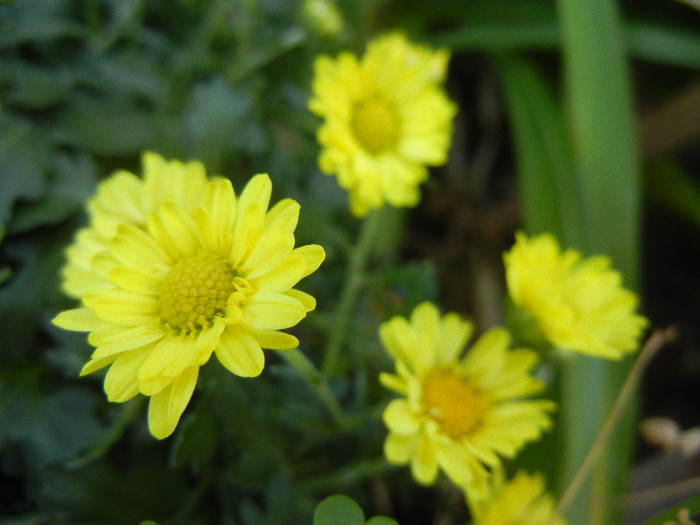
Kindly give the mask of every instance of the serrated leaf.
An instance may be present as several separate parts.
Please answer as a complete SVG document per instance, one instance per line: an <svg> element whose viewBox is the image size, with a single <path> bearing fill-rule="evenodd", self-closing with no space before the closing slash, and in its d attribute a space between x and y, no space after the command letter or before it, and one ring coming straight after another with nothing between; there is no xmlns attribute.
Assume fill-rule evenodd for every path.
<svg viewBox="0 0 700 525"><path fill-rule="evenodd" d="M49 108L65 98L73 87L74 81L71 76L64 67L47 66L43 64L39 66L23 60L8 58L3 58L3 66L0 70L0 83L6 86L5 103L9 105L15 105L37 110Z"/></svg>
<svg viewBox="0 0 700 525"><path fill-rule="evenodd" d="M54 224L83 209L87 200L94 192L97 176L97 169L91 158L86 155L80 155L76 157L70 157L64 154L54 156L53 174L43 198L29 205L17 206L13 217L12 228L13 233L21 233L41 225Z"/></svg>
<svg viewBox="0 0 700 525"><path fill-rule="evenodd" d="M141 152L153 139L155 132L153 115L150 110L140 107L132 100L116 93L102 96L89 96L82 94L75 95L59 111L53 138L57 143L69 145L101 155L135 155Z"/></svg>
<svg viewBox="0 0 700 525"><path fill-rule="evenodd" d="M209 81L195 85L192 94L192 103L185 116L186 133L189 137L188 149L191 156L201 159L209 170L216 173L221 170L227 157L234 153L242 151L249 152L259 151L265 145L261 128L256 124L251 101L246 94L233 88L220 76Z"/></svg>
<svg viewBox="0 0 700 525"><path fill-rule="evenodd" d="M39 198L46 191L46 173L51 161L52 147L40 134L36 132L33 125L27 121L11 115L7 112L0 112L0 222L9 223L15 201L22 199L29 200Z"/></svg>
<svg viewBox="0 0 700 525"><path fill-rule="evenodd" d="M345 495L337 494L328 497L319 503L314 513L313 525L364 525L365 521L365 517L363 512L359 505L351 498Z"/></svg>

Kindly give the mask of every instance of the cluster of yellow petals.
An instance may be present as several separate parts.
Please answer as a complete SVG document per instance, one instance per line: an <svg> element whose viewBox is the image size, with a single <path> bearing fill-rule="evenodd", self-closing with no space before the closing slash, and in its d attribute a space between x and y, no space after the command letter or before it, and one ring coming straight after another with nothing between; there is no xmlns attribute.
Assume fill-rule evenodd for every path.
<svg viewBox="0 0 700 525"><path fill-rule="evenodd" d="M223 365L238 376L257 376L264 367L263 349L288 349L299 345L295 337L280 330L294 326L316 305L313 297L292 287L318 268L326 254L317 244L294 248L299 205L288 198L269 208L272 185L267 174L255 175L237 197L228 179L208 180L200 163L169 162L154 153L144 154L144 179L127 172L118 172L100 184L96 196L87 204L91 224L77 233L75 243L68 248L63 287L68 294L81 299L81 307L60 313L53 322L62 328L89 332L88 341L97 348L80 374L87 374L108 366L104 387L110 401L123 402L140 393L150 397L149 426L153 435L162 439L173 432L195 388L199 369L214 353Z"/></svg>
<svg viewBox="0 0 700 525"><path fill-rule="evenodd" d="M622 287L621 274L612 268L610 260L604 256L583 257L575 250L561 251L555 238L550 233L529 237L518 231L515 244L504 256L507 284L510 295L515 305L527 311L535 320L542 334L554 345L563 349L609 359L618 359L638 348L640 337L648 322L644 317L636 313L639 298L634 293Z"/></svg>
<svg viewBox="0 0 700 525"><path fill-rule="evenodd" d="M323 149L319 158L320 169L325 173L337 176L338 184L349 192L351 211L360 217L386 203L398 207L414 207L420 200L419 184L428 178L427 166L438 166L445 163L451 141L452 120L457 108L448 98L442 85L445 79L449 54L446 50L434 50L409 43L403 35L396 33L377 38L369 43L365 55L360 59L348 52L343 52L335 59L325 56L317 58L314 66L313 95L309 102L309 109L324 119L316 136Z"/></svg>
<svg viewBox="0 0 700 525"><path fill-rule="evenodd" d="M471 335L472 325L452 312L441 317L435 305L426 301L417 306L409 319L398 316L380 325L381 342L395 361L396 374L382 373L379 379L385 386L402 395L388 404L383 417L389 431L384 448L387 460L400 464L410 464L412 474L419 483L432 484L440 468L460 487L472 494L483 495L487 492L490 472L501 467L501 457L512 458L526 442L536 440L551 424L548 414L554 407L553 402L527 398L541 391L543 384L530 375L538 359L533 351L522 349L509 349L509 333L503 328L493 328L481 336L463 357L462 354Z"/></svg>
<svg viewBox="0 0 700 525"><path fill-rule="evenodd" d="M488 497L481 500L469 500L473 516L472 525L564 525L564 520L554 516L555 506L555 500L546 490L544 478L541 474L529 474L520 470L508 483L497 480Z"/></svg>

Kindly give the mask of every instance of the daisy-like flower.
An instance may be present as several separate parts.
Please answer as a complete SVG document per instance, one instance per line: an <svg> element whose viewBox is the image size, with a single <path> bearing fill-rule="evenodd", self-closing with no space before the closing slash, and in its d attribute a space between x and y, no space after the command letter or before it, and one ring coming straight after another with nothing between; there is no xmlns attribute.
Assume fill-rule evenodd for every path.
<svg viewBox="0 0 700 525"><path fill-rule="evenodd" d="M495 328L484 333L464 356L460 356L472 332L472 325L453 312L441 317L437 308L427 301L416 307L409 320L396 316L380 326L381 341L395 361L396 374L381 373L380 382L403 396L390 402L382 416L389 430L384 447L386 457L391 462L401 464L409 463L414 477L421 484L433 484L440 467L457 486L476 495L486 493L489 471L500 468L502 457L512 458L526 442L538 439L551 424L548 414L555 406L548 400L522 399L540 391L543 385L529 374L538 359L534 351L522 349L509 349L509 334L504 328Z"/></svg>
<svg viewBox="0 0 700 525"><path fill-rule="evenodd" d="M523 232L517 232L515 245L504 256L507 286L514 304L528 313L534 319L542 334L554 345L560 348L609 359L618 359L638 348L639 339L648 322L646 318L635 313L638 303L637 295L622 287L621 274L612 268L609 258L602 256L583 258L576 250L561 251L555 238L548 233L528 238Z"/></svg>
<svg viewBox="0 0 700 525"><path fill-rule="evenodd" d="M443 87L449 55L445 49L436 51L409 43L403 35L395 33L371 41L361 60L349 52L341 53L335 60L326 56L317 57L314 67L313 95L309 102L310 110L325 120L316 135L323 149L319 157L319 166L324 173L337 175L339 185L349 192L351 209L355 215L361 217L386 203L398 207L413 207L421 200L418 185L429 177L426 166L438 166L445 163L451 140L452 120L457 108L447 97Z"/></svg>
<svg viewBox="0 0 700 525"><path fill-rule="evenodd" d="M208 180L200 163L167 162L152 153L144 156L144 179L119 171L100 185L96 196L88 206L90 225L78 233L75 244L68 250L64 287L70 295L81 297L82 307L60 313L52 322L65 329L89 332L88 341L96 347L90 361L82 368L81 376L109 366L103 385L110 401L125 402L140 393L150 397L148 420L151 433L160 440L173 432L195 388L200 367L215 353L221 364L238 376L258 376L264 367L263 349L288 349L298 346L297 338L280 330L296 325L316 305L313 297L292 287L318 268L326 254L317 244L294 248L299 205L291 199L284 199L268 210L272 187L269 177L263 174L253 177L238 197L227 179Z"/></svg>
<svg viewBox="0 0 700 525"><path fill-rule="evenodd" d="M530 475L522 471L517 473L513 479L506 483L501 483L489 497L470 505L473 515L473 525L546 525L551 523L557 525L564 525L565 521L559 518L553 521L555 505L553 497L546 492L544 476L537 474Z"/></svg>

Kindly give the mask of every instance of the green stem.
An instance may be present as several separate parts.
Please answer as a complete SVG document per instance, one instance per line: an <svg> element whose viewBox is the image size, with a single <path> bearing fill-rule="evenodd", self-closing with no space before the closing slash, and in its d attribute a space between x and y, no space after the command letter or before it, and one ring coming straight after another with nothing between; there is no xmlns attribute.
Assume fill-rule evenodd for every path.
<svg viewBox="0 0 700 525"><path fill-rule="evenodd" d="M347 421L344 412L330 388L325 378L322 374L301 350L297 348L281 351L280 355L286 359L302 376L316 393L328 411L340 428L345 428Z"/></svg>
<svg viewBox="0 0 700 525"><path fill-rule="evenodd" d="M382 210L373 210L364 221L357 243L350 256L346 278L338 305L336 310L334 324L325 349L322 371L328 376L336 371L341 351L357 297L363 285L365 268L371 252L373 244L381 222Z"/></svg>
<svg viewBox="0 0 700 525"><path fill-rule="evenodd" d="M364 479L368 477L387 472L395 468L383 456L378 458L360 461L343 468L337 469L327 476L320 476L301 484L300 487L303 492L310 492L323 489L327 491L329 488L339 488Z"/></svg>
<svg viewBox="0 0 700 525"><path fill-rule="evenodd" d="M559 516L572 500L580 489L591 470L603 451L613 431L620 420L632 397L645 369L661 347L674 337L671 331L664 332L659 330L650 337L629 373L611 410L594 443L561 498L550 521L550 525L554 524Z"/></svg>

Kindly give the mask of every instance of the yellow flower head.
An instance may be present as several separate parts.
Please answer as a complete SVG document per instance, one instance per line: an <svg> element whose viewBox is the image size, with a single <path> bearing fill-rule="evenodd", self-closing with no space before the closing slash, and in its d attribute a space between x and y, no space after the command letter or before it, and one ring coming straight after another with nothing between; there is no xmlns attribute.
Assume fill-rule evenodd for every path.
<svg viewBox="0 0 700 525"><path fill-rule="evenodd" d="M109 366L103 385L110 401L123 402L140 393L150 397L149 427L154 437L163 438L172 433L194 390L200 366L207 362L213 351L224 366L239 376L258 376L264 367L263 349L288 349L298 345L296 337L279 331L294 325L316 306L312 296L292 288L303 278L317 269L326 255L317 244L294 248L294 233L299 213L299 204L286 198L268 210L272 181L264 174L254 176L238 197L227 179L207 180L201 163L168 162L153 153L144 154L144 179L119 171L100 184L96 195L88 204L90 225L77 233L75 242L67 251L64 291L82 300L82 307L60 313L52 322L65 329L90 332L88 341L97 348L81 372L81 376Z"/></svg>
<svg viewBox="0 0 700 525"><path fill-rule="evenodd" d="M560 518L552 522L555 506L553 497L545 492L545 484L544 477L540 474L529 475L524 472L518 472L513 479L497 488L492 495L472 505L473 519L473 525L547 525L551 523L555 525L564 525L564 521Z"/></svg>
<svg viewBox="0 0 700 525"><path fill-rule="evenodd" d="M640 336L647 325L647 319L635 313L638 302L637 296L632 292L623 288L621 275L611 267L610 259L601 255L583 259L579 253L573 250L561 251L554 237L548 233L529 238L519 231L516 235L516 242L512 249L504 255L507 284L510 295L515 305L526 310L536 321L540 330L551 343L561 348L610 359L618 359L624 355L637 349Z"/></svg>
<svg viewBox="0 0 700 525"><path fill-rule="evenodd" d="M310 110L325 119L316 136L323 148L319 158L319 166L324 173L337 175L339 185L349 191L351 209L356 216L364 216L372 209L382 207L385 202L397 207L409 207L417 205L420 199L418 185L428 177L427 166L437 166L445 163L451 139L452 120L457 108L447 97L443 88L449 54L446 50L436 51L409 43L402 34L391 34L371 41L362 60L348 52L341 53L335 60L324 55L316 59L313 95L309 102Z"/></svg>
<svg viewBox="0 0 700 525"><path fill-rule="evenodd" d="M504 328L494 328L482 335L464 357L459 357L472 333L472 325L453 312L441 317L434 304L423 302L413 312L409 320L397 316L380 325L381 342L395 360L396 374L381 373L380 382L405 397L391 401L384 412L384 421L389 430L384 449L389 461L400 464L409 463L414 477L419 483L432 484L440 467L459 487L476 494L484 494L489 470L500 468L500 455L512 459L524 443L537 439L551 424L547 412L555 407L550 401L521 399L541 390L542 384L529 374L538 359L533 351L521 349L509 350L509 334Z"/></svg>

